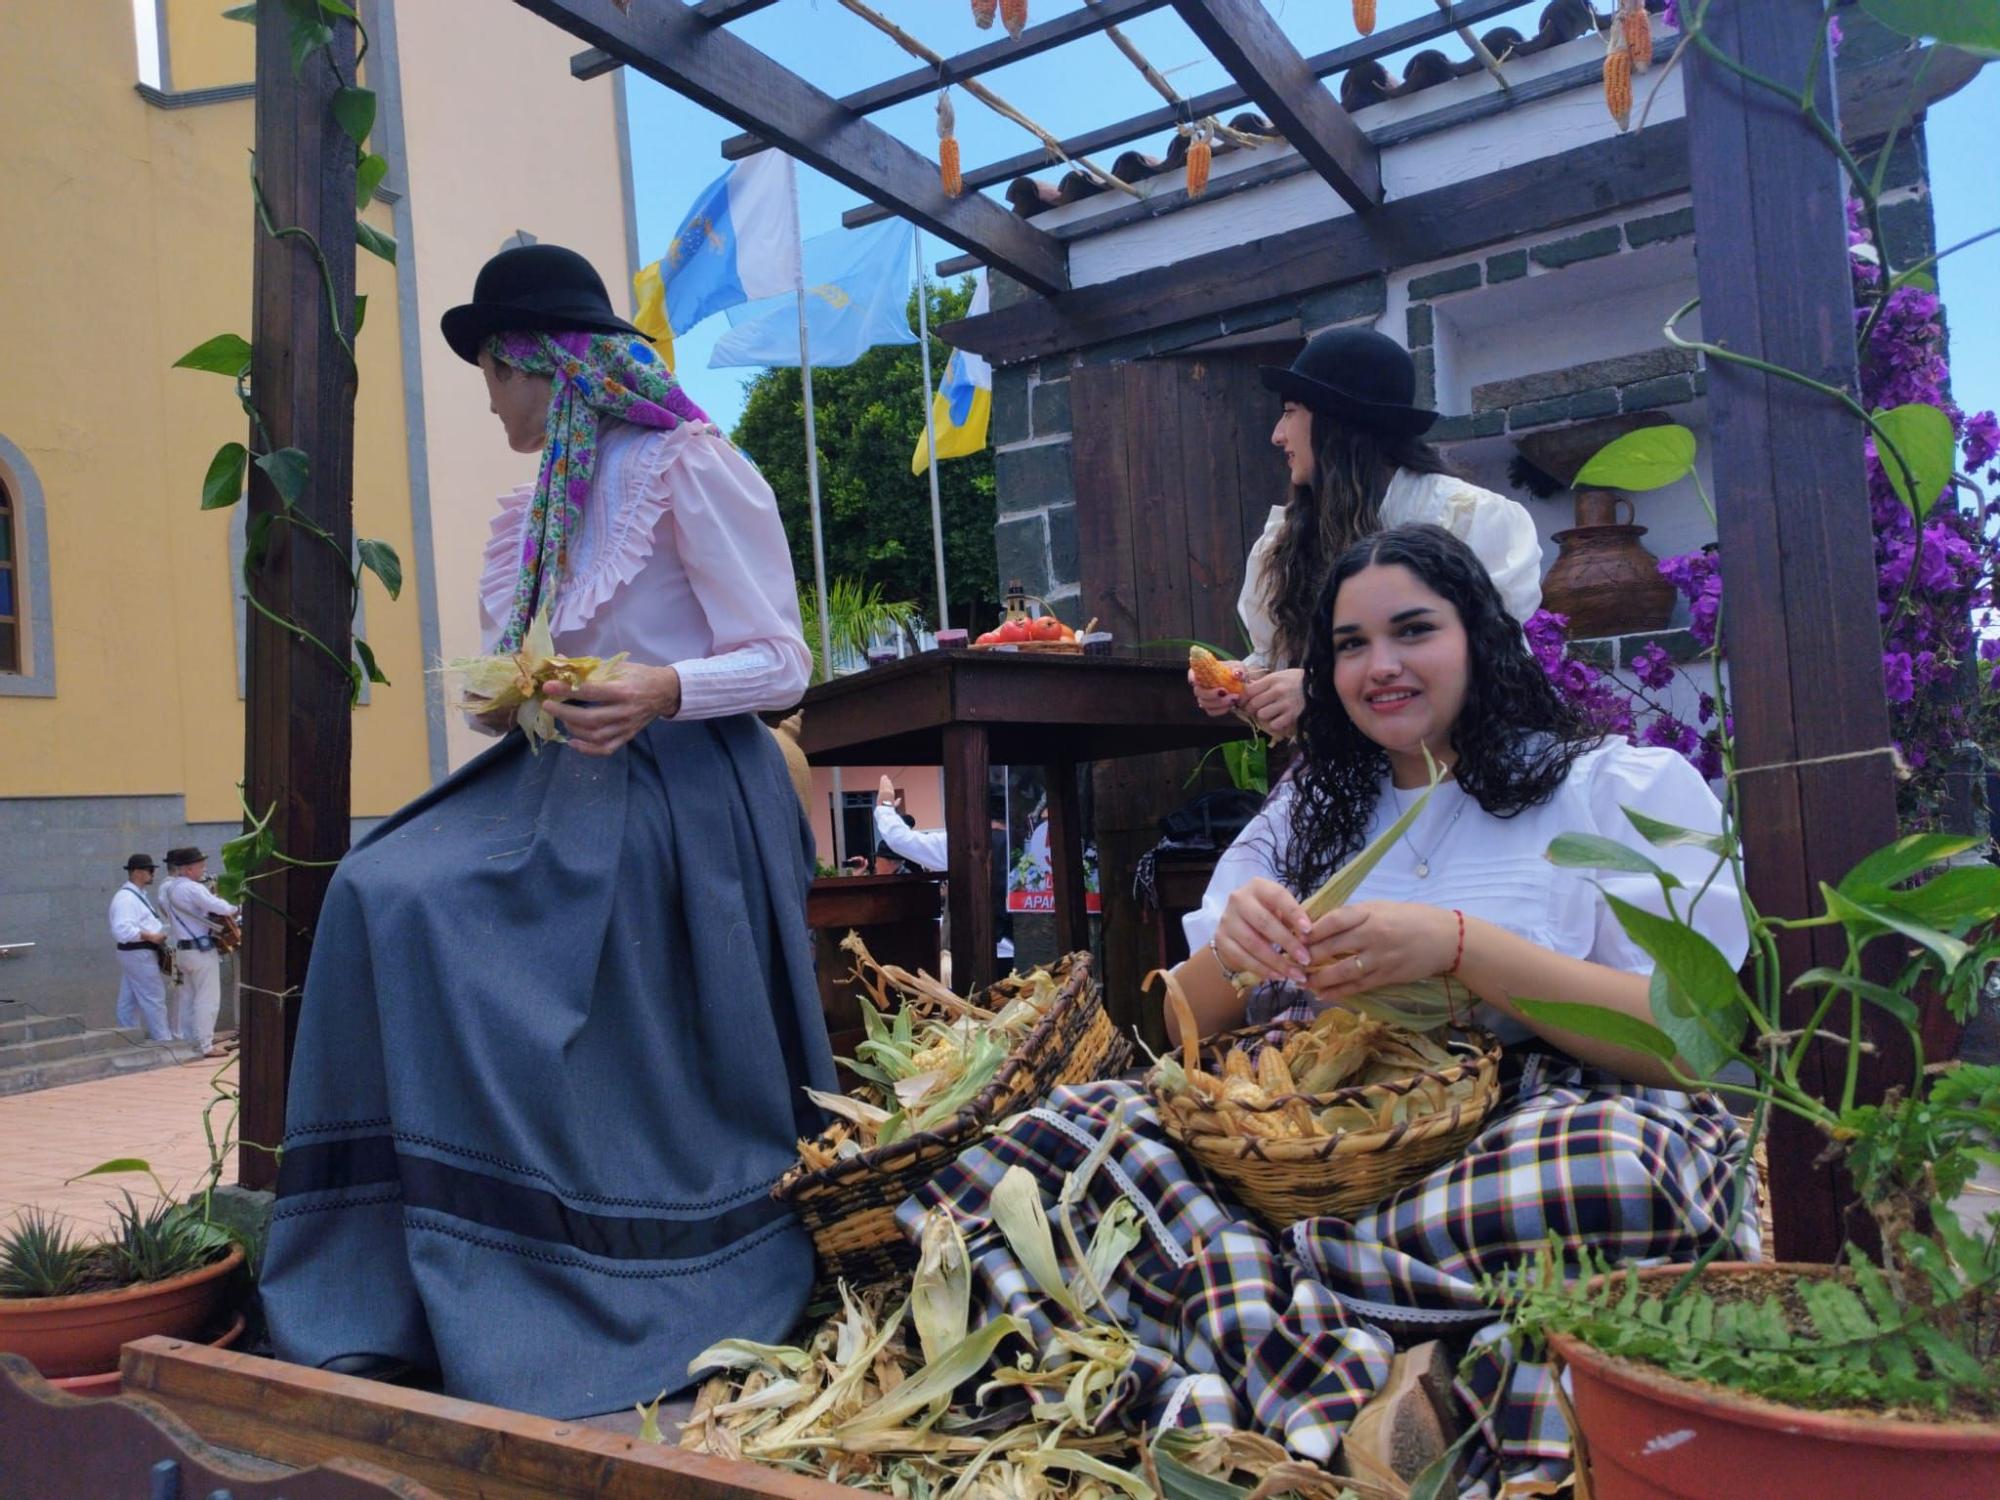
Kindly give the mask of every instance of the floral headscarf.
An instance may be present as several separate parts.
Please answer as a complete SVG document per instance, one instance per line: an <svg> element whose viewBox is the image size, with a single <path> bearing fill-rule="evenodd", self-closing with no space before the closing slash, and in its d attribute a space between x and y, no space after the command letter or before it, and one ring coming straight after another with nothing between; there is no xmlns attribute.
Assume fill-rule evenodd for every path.
<svg viewBox="0 0 2000 1500"><path fill-rule="evenodd" d="M578 528L595 469L601 420L608 416L650 428L673 430L685 422L706 423L706 414L690 400L647 342L639 336L580 332L523 332L494 335L485 346L497 361L522 372L551 376L553 384L540 472L522 529L522 547L512 604L495 650L502 655L517 651L538 608L552 601L567 565L567 547Z"/></svg>

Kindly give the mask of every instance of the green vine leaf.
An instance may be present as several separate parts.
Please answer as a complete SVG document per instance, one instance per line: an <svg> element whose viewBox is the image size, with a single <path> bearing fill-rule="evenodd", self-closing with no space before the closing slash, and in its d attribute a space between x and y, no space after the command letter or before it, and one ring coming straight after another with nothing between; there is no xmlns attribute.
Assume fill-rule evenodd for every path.
<svg viewBox="0 0 2000 1500"><path fill-rule="evenodd" d="M1980 841L1972 837L1938 832L1908 835L1878 849L1853 866L1837 887L1842 894L1858 899L1870 899L1874 894L1891 889L1932 866L1940 864L1975 847Z"/></svg>
<svg viewBox="0 0 2000 1500"><path fill-rule="evenodd" d="M1664 968L1656 968L1649 979L1649 1008L1657 1025L1672 1041L1694 1077L1711 1080L1736 1054L1733 1039L1727 1037L1727 1026L1705 1022L1701 1008Z"/></svg>
<svg viewBox="0 0 2000 1500"><path fill-rule="evenodd" d="M221 13L223 19L246 23L254 25L257 21L258 7L256 0L250 0L250 3L240 4L226 9Z"/></svg>
<svg viewBox="0 0 2000 1500"><path fill-rule="evenodd" d="M336 121L358 148L366 141L375 122L377 104L374 90L347 85L337 90L333 97L330 107Z"/></svg>
<svg viewBox="0 0 2000 1500"><path fill-rule="evenodd" d="M1656 847L1695 847L1724 858L1730 853L1731 841L1727 833L1710 833L1684 827L1653 818L1630 807L1620 807L1626 818L1649 843Z"/></svg>
<svg viewBox="0 0 2000 1500"><path fill-rule="evenodd" d="M358 337L365 322L368 299L367 294L363 293L355 295L354 304L354 323L350 337Z"/></svg>
<svg viewBox="0 0 2000 1500"><path fill-rule="evenodd" d="M356 545L361 564L377 576L392 600L399 598L402 583L402 570L398 554L389 543L373 538L359 538Z"/></svg>
<svg viewBox="0 0 2000 1500"><path fill-rule="evenodd" d="M1861 9L1891 30L1912 38L1928 37L1986 57L2000 57L2000 7L1987 0L1861 0Z"/></svg>
<svg viewBox="0 0 2000 1500"><path fill-rule="evenodd" d="M333 35L331 29L322 18L314 0L286 0L285 10L290 24L290 48L294 78L301 75L305 63L315 51L331 46Z"/></svg>
<svg viewBox="0 0 2000 1500"><path fill-rule="evenodd" d="M1643 909L1606 892L1605 899L1628 936L1654 959L1692 1003L1711 1015L1721 1015L1734 1005L1746 1012L1752 1008L1731 964L1713 942L1692 928Z"/></svg>
<svg viewBox="0 0 2000 1500"><path fill-rule="evenodd" d="M380 668L374 653L368 642L356 635L353 639L353 646L369 681L381 685L388 686L392 685Z"/></svg>
<svg viewBox="0 0 2000 1500"><path fill-rule="evenodd" d="M287 509L296 504L310 479L310 463L306 453L296 448L287 447L267 454L258 455L255 462L267 474Z"/></svg>
<svg viewBox="0 0 2000 1500"><path fill-rule="evenodd" d="M221 446L213 457L203 480L201 510L222 509L234 505L242 495L248 454L244 443L230 442Z"/></svg>
<svg viewBox="0 0 2000 1500"><path fill-rule="evenodd" d="M359 20L356 11L343 0L318 0L319 9L324 13L351 20Z"/></svg>
<svg viewBox="0 0 2000 1500"><path fill-rule="evenodd" d="M1908 286L1935 295L1938 289L1935 278L1930 273L1920 270L1911 270L1900 273L1894 277L1889 290L1893 291Z"/></svg>
<svg viewBox="0 0 2000 1500"><path fill-rule="evenodd" d="M1654 877L1670 888L1678 888L1681 883L1675 876L1652 860L1620 841L1602 835L1565 833L1553 840L1545 852L1545 858L1552 864L1566 868L1607 869Z"/></svg>
<svg viewBox="0 0 2000 1500"><path fill-rule="evenodd" d="M275 802L260 819L245 818L250 826L240 835L223 843L220 849L222 872L217 879L216 892L224 901L241 904L249 880L255 871L269 859L275 850L275 836L268 827L276 806Z"/></svg>
<svg viewBox="0 0 2000 1500"><path fill-rule="evenodd" d="M356 192L357 212L364 210L387 175L388 162L382 155L371 153L364 153L357 165L356 180Z"/></svg>
<svg viewBox="0 0 2000 1500"><path fill-rule="evenodd" d="M362 220L357 220L356 231L357 245L391 264L396 262L397 247L395 239L377 230Z"/></svg>
<svg viewBox="0 0 2000 1500"><path fill-rule="evenodd" d="M233 333L218 334L199 344L175 361L173 367L215 373L235 378L250 368L253 348L247 340Z"/></svg>
<svg viewBox="0 0 2000 1500"><path fill-rule="evenodd" d="M1926 403L1911 403L1873 414L1877 427L1887 436L1895 451L1880 454L1882 470L1906 508L1919 521L1925 519L1951 481L1954 468L1955 440L1949 417L1939 407ZM1878 448L1883 439L1877 434Z"/></svg>
<svg viewBox="0 0 2000 1500"><path fill-rule="evenodd" d="M1884 1009L1905 1025L1914 1029L1920 1024L1920 1014L1914 1003L1905 996L1882 985L1827 967L1822 966L1809 969L1792 982L1790 989L1832 988L1838 992L1854 994Z"/></svg>
<svg viewBox="0 0 2000 1500"><path fill-rule="evenodd" d="M1863 941L1886 932L1893 931L1930 951L1949 973L1956 971L1972 953L1968 945L1951 936L1883 905L1858 903L1822 882L1821 891L1828 913L1838 919L1853 938Z"/></svg>
<svg viewBox="0 0 2000 1500"><path fill-rule="evenodd" d="M1629 491L1645 491L1666 487L1685 477L1693 469L1696 450L1695 436L1685 427L1674 425L1641 428L1609 443L1584 464L1575 479L1573 488L1597 486Z"/></svg>
<svg viewBox="0 0 2000 1500"><path fill-rule="evenodd" d="M1640 1019L1598 1005L1519 998L1515 1003L1524 1014L1547 1025L1649 1054L1663 1061L1673 1061L1677 1050L1672 1040L1658 1028Z"/></svg>

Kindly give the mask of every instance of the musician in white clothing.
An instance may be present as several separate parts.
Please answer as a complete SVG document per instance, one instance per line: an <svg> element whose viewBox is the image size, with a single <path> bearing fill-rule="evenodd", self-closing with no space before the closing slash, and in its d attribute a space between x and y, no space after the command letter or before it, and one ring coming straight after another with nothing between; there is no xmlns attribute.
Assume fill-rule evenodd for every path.
<svg viewBox="0 0 2000 1500"><path fill-rule="evenodd" d="M241 908L219 898L204 883L206 868L205 856L198 848L184 847L167 851L168 876L161 886L159 901L174 945L181 982L170 997L172 1032L177 1039L197 1044L205 1057L222 1057L226 1051L214 1044L214 1028L220 1004L220 959L213 917L239 918Z"/></svg>
<svg viewBox="0 0 2000 1500"><path fill-rule="evenodd" d="M133 854L126 863L127 880L113 896L108 912L110 927L122 973L117 1006L117 1024L128 1029L143 1026L150 1040L163 1043L172 1039L167 1013L167 981L160 955L168 940L165 925L145 890L154 879L155 862L146 854Z"/></svg>

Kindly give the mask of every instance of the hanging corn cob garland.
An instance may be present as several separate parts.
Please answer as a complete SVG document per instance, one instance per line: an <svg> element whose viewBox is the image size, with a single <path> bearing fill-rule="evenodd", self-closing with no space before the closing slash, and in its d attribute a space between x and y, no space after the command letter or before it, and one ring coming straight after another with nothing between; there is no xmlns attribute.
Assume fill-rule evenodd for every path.
<svg viewBox="0 0 2000 1500"><path fill-rule="evenodd" d="M940 142L939 151L942 189L946 196L955 199L961 195L964 187L959 144L955 137L955 114L947 88L939 93L937 105L937 128Z"/></svg>
<svg viewBox="0 0 2000 1500"><path fill-rule="evenodd" d="M980 29L990 29L994 22L999 0L971 0L971 9L976 26Z"/></svg>
<svg viewBox="0 0 2000 1500"><path fill-rule="evenodd" d="M1603 73L1604 93L1607 109L1621 131L1628 129L1633 94L1631 81L1633 58L1622 27L1614 24L1609 30L1607 40L1608 50Z"/></svg>
<svg viewBox="0 0 2000 1500"><path fill-rule="evenodd" d="M1649 69L1653 59L1653 36L1643 0L1621 0L1619 18L1627 48L1631 55L1631 65L1634 73L1643 74Z"/></svg>
<svg viewBox="0 0 2000 1500"><path fill-rule="evenodd" d="M1199 198L1208 186L1212 159L1211 122L1202 121L1182 128L1189 138L1186 162L1186 191L1190 199Z"/></svg>
<svg viewBox="0 0 2000 1500"><path fill-rule="evenodd" d="M1353 0L1353 20L1358 35L1366 36L1374 31L1376 23L1376 0Z"/></svg>
<svg viewBox="0 0 2000 1500"><path fill-rule="evenodd" d="M1000 0L1000 12L1002 21L1010 37L1018 39L1027 24L1027 0Z"/></svg>

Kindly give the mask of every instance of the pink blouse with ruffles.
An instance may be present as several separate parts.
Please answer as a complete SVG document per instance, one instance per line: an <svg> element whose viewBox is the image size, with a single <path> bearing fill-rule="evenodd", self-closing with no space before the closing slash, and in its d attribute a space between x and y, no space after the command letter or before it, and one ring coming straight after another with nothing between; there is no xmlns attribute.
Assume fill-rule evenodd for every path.
<svg viewBox="0 0 2000 1500"><path fill-rule="evenodd" d="M803 636L790 554L773 493L754 467L726 440L692 424L667 432L608 420L600 436L597 470L549 621L556 647L563 654L604 656L625 652L638 664L675 666L681 679L680 719L700 719L789 707L810 682L810 655ZM533 489L524 487L502 498L485 552L480 597L482 640L491 651L511 603L521 548L519 532Z"/></svg>

